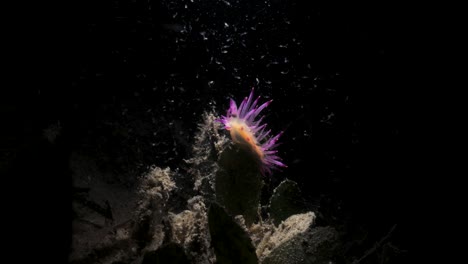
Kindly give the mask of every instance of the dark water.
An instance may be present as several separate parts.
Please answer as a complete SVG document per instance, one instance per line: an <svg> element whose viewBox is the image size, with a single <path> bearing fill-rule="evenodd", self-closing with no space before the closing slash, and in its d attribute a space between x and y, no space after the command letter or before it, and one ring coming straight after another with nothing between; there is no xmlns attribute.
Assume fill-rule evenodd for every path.
<svg viewBox="0 0 468 264"><path fill-rule="evenodd" d="M285 178L298 182L303 194L303 205L318 214L317 226L339 226L350 248L344 253L350 258L360 258L395 226L394 230L383 246L365 258L362 263L376 263L388 257L383 263L399 263L407 261L411 244L408 235L412 225L407 216L411 210L409 176L405 168L410 161L407 150L406 131L409 85L406 78L410 68L406 62L407 49L404 11L381 4L312 2L306 1L129 1L81 2L74 6L76 16L69 31L73 45L71 52L71 85L56 90L38 86L31 95L30 109L22 124L23 143L8 147L4 164L7 171L46 174L65 183L61 191L69 202L79 190L72 186L73 169L69 167L69 160L77 154L93 161L101 172L109 172L108 181L130 189L136 184L136 179L152 165L184 170L184 161L190 153L194 135L205 111L225 114L230 97L240 101L253 87L265 100L273 98L273 103L266 111L265 121L274 132L285 131L278 151L289 168L274 173L268 180L262 197L269 197L273 189ZM61 249L68 257L71 228L65 224L63 236L57 237ZM56 222L79 218L65 203ZM57 136L47 140L50 131L59 131Z"/></svg>

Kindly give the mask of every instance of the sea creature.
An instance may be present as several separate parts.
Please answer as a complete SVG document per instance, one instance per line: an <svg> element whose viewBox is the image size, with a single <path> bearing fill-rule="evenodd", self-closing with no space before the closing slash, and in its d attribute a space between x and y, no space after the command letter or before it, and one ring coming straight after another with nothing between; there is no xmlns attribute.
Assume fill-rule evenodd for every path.
<svg viewBox="0 0 468 264"><path fill-rule="evenodd" d="M284 132L283 130L275 136L270 136L271 130L266 130L266 124L262 124L263 116L258 118L261 111L271 104L272 100L266 102L259 106L257 105L260 99L260 96L253 102L254 92L253 87L248 98L246 96L238 107L234 100L230 98L230 106L227 112L226 116L222 116L217 121L222 123L225 129L229 131L231 138L235 144L249 151L259 163L262 174L271 174L272 169L287 167L278 155L276 149L279 145L278 139Z"/></svg>

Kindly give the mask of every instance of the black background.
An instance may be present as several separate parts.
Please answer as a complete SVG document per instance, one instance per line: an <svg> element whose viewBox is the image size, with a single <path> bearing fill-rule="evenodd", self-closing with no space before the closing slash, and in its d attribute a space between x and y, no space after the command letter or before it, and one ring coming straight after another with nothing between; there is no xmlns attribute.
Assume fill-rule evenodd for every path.
<svg viewBox="0 0 468 264"><path fill-rule="evenodd" d="M359 255L381 238L396 224L392 244L404 251L395 261L407 261L412 253L419 220L416 216L419 180L415 150L420 146L412 138L411 125L418 116L413 108L419 84L414 82L415 66L415 26L408 6L386 3L343 3L324 1L278 1L233 2L229 5L222 1L130 1L76 2L71 7L71 25L62 29L59 21L53 21L54 28L43 25L32 25L36 33L33 38L55 40L50 44L40 44L33 50L41 54L31 67L45 67L47 81L44 85L30 87L15 100L3 100L2 110L14 126L3 131L6 154L4 169L16 178L22 175L38 175L29 179L27 186L61 186L39 190L39 196L53 194L44 203L53 207L27 204L28 208L40 209L40 214L27 213L22 219L29 223L33 214L35 226L43 226L41 232L51 238L50 251L59 252L66 258L71 234L71 173L68 167L69 156L75 149L99 149L104 167L118 164L123 171L132 166L143 172L150 164L178 168L189 153L191 141L203 112L214 108L223 115L231 97L239 101L254 87L263 98L275 100L267 111L266 121L274 131L285 130L280 152L288 168L273 175L266 186L270 191L286 177L299 183L305 196L304 204L320 214L318 225L345 225L351 241L355 234L368 233L365 243L356 249L355 256ZM141 119L149 133L137 133L134 126L124 142L104 125L109 122L124 126ZM44 140L42 131L58 121L63 131L53 146ZM57 86L54 79L63 79L60 62L71 67L64 74L72 82ZM49 68L47 52L59 51L57 63ZM119 165L119 155L131 157L125 165ZM149 122L153 117L158 120L156 125ZM176 139L173 135L174 130L181 133ZM160 131L156 136L151 133L152 129ZM142 152L134 153L139 145ZM35 236L39 244L42 236Z"/></svg>

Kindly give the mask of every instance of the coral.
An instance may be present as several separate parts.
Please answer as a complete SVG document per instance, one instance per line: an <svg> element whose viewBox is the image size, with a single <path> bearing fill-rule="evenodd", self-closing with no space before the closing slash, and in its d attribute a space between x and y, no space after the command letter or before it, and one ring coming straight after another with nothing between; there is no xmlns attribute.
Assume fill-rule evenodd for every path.
<svg viewBox="0 0 468 264"><path fill-rule="evenodd" d="M173 190L176 188L173 178L173 173L169 168L163 169L154 166L142 179L140 193L140 198L137 211L136 212L136 222L139 223L135 231L134 231L143 241L147 241L144 248L145 251L149 251L154 250L161 246L163 239L166 235L164 231L164 218L167 212L167 204Z"/></svg>
<svg viewBox="0 0 468 264"><path fill-rule="evenodd" d="M283 222L276 228L275 228L264 237L257 247L257 255L262 259L269 255L275 248L301 233L305 232L313 223L316 215L311 212L307 212L309 213L295 215L291 216Z"/></svg>
<svg viewBox="0 0 468 264"><path fill-rule="evenodd" d="M266 264L275 264L286 263L290 264L309 263L326 264L334 262L339 243L338 242L338 233L333 227L310 227L309 228L288 238L287 241L283 239L282 243L277 245L263 258L261 263Z"/></svg>
<svg viewBox="0 0 468 264"><path fill-rule="evenodd" d="M210 237L205 235L208 233L208 222L207 209L201 196L196 196L188 201L188 209L178 214L174 214L170 213L169 217L172 229L172 241L179 245L182 245L185 250L187 255L196 263L210 263L210 259L212 255L210 251Z"/></svg>
<svg viewBox="0 0 468 264"><path fill-rule="evenodd" d="M189 167L187 171L191 178L193 179L194 183L193 189L197 192L201 193L207 200L214 199L214 188L215 190L214 175L218 168L217 162L219 153L222 153L225 148L229 145L228 139L223 135L219 133L220 124L216 122L215 123L216 117L213 113L204 113L202 117L203 121L199 126L198 131L194 137L194 143L192 149L192 157L185 160L186 163Z"/></svg>
<svg viewBox="0 0 468 264"><path fill-rule="evenodd" d="M93 228L78 225L89 234L95 232L93 244L85 248L79 241L83 241L80 235L74 237L74 243L82 247L70 259L70 263L165 263L169 262L178 263L302 263L323 263L331 258L336 240L335 231L328 228L314 227L315 214L301 207L299 186L291 180L284 180L274 191L268 205L263 205L268 211L267 215L260 216L260 194L265 183L261 171L254 157L246 149L230 140L220 132L221 127L213 113L204 113L204 120L195 136L191 157L185 160L185 170L175 170L153 166L140 178L135 188L137 196L130 197L119 190L113 189L111 195L133 201L133 212L130 206L123 208L116 204L97 203L92 207L99 217L101 227ZM88 169L83 161L77 160L74 168L80 175L75 182L86 186L88 174L99 175L99 170L92 166ZM85 214L87 208L77 207L77 212L90 219L91 214Z"/></svg>

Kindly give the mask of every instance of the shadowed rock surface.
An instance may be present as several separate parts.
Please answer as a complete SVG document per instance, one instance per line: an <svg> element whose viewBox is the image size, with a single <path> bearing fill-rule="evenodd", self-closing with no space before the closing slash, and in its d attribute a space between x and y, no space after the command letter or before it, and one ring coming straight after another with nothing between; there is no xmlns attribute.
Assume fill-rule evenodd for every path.
<svg viewBox="0 0 468 264"><path fill-rule="evenodd" d="M217 204L213 203L210 208L209 215L209 219L210 233L215 251L217 260L217 263L223 264L238 263L254 264L258 263L257 257L255 252L255 248L252 244L249 236L229 215L225 213L224 209Z"/></svg>
<svg viewBox="0 0 468 264"><path fill-rule="evenodd" d="M305 210L302 197L300 188L296 182L286 179L274 190L272 195L270 199L268 207L271 219L275 225L279 225L282 221L286 219L290 216L294 214L301 213Z"/></svg>

